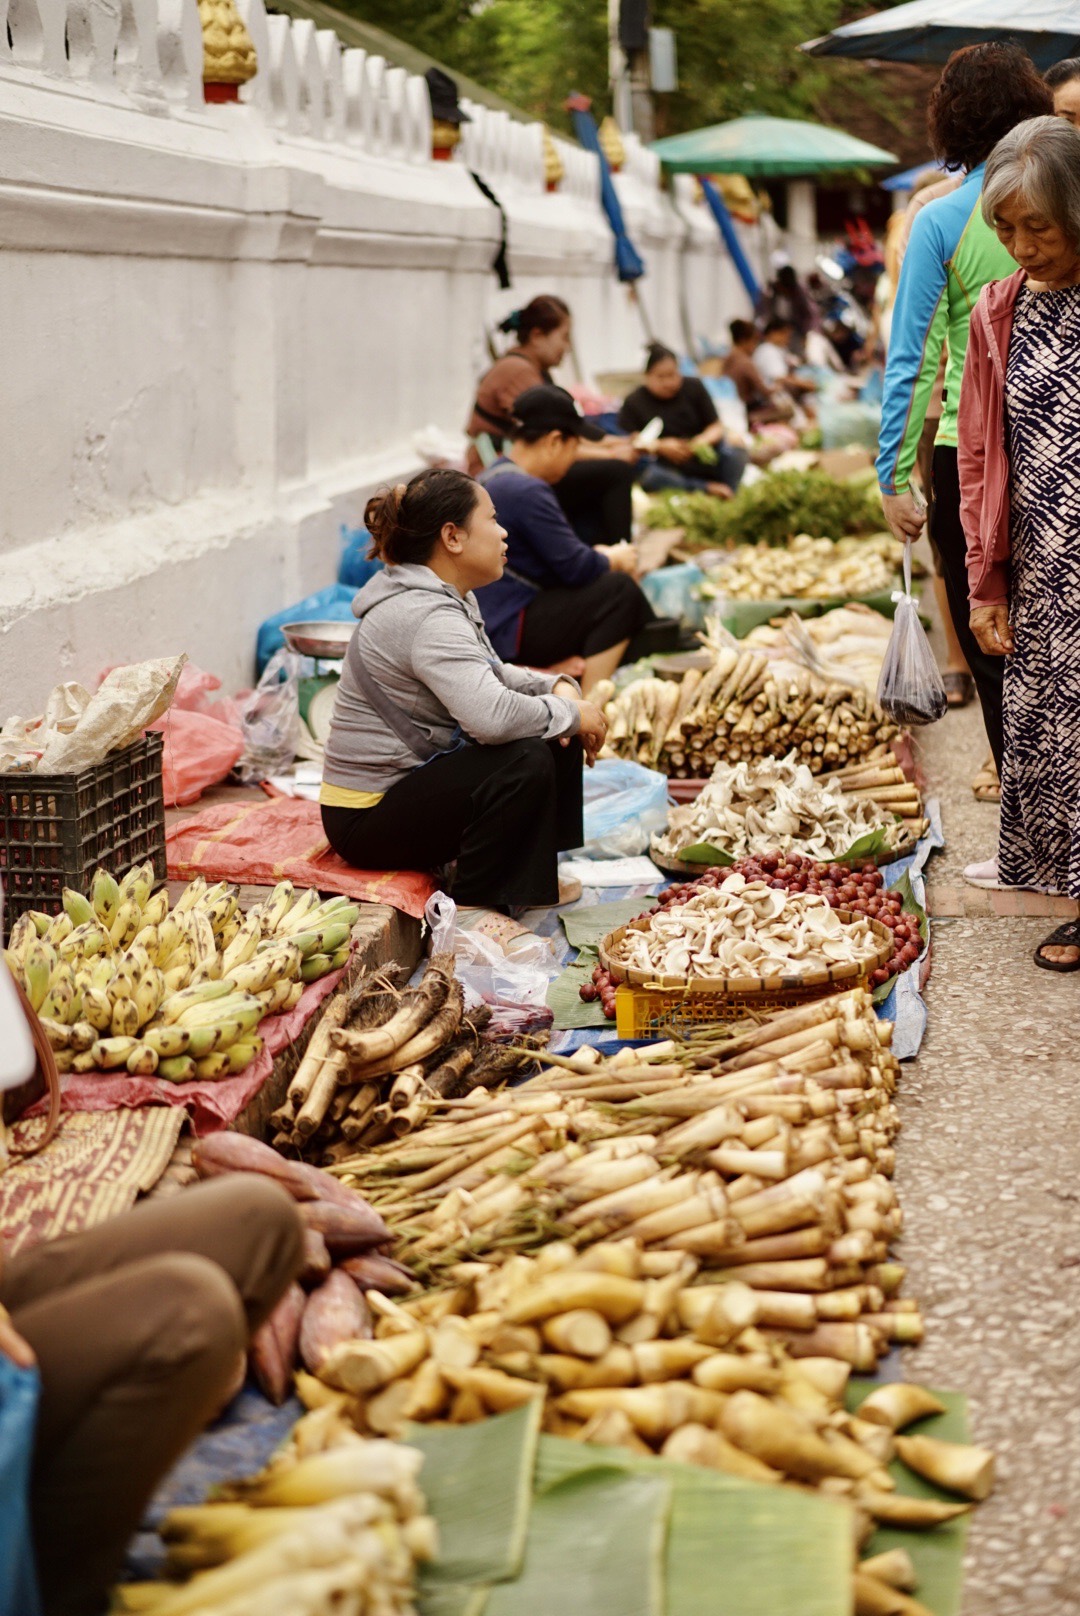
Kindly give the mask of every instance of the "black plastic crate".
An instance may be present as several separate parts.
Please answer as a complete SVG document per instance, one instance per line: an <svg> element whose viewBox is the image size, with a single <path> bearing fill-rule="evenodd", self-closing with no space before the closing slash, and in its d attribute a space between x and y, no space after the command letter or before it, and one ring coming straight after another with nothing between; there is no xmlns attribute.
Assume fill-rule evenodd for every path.
<svg viewBox="0 0 1080 1616"><path fill-rule="evenodd" d="M27 909L59 913L65 886L87 894L94 870L102 865L118 877L134 864L151 860L157 880L166 879L165 827L162 773L163 735L149 730L134 746L111 753L101 764L72 775L0 773L0 876L4 885L5 930Z"/></svg>

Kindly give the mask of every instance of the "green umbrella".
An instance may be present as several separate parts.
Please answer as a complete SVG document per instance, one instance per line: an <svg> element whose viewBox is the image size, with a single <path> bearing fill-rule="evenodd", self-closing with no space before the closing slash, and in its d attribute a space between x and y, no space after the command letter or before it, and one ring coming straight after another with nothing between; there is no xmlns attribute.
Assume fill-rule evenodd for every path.
<svg viewBox="0 0 1080 1616"><path fill-rule="evenodd" d="M729 122L659 140L650 146L669 171L703 174L736 173L759 179L808 177L830 171L845 171L863 167L896 165L898 158L880 148L822 124L751 114Z"/></svg>

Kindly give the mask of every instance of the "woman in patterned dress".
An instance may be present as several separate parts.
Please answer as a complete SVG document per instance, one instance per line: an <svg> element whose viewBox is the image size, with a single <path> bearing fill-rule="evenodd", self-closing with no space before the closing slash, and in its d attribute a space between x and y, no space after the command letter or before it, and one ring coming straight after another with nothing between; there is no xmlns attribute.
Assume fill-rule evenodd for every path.
<svg viewBox="0 0 1080 1616"><path fill-rule="evenodd" d="M972 630L984 652L1008 657L1004 686L1004 758L999 839L999 877L1004 886L1034 888L1080 900L1080 131L1061 118L1041 117L1022 123L1000 141L987 163L982 192L982 212L1020 267L1010 278L985 287L973 316L960 404L959 459L963 522L967 539ZM1034 953L1037 966L1058 971L1080 970L1080 918L1057 928Z"/></svg>

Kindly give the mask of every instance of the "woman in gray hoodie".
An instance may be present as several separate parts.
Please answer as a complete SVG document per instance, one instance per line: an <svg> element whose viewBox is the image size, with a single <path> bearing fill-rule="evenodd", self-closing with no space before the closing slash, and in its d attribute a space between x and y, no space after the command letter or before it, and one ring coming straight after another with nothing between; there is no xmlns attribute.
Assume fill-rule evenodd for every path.
<svg viewBox="0 0 1080 1616"><path fill-rule="evenodd" d="M367 869L432 868L457 863L452 893L459 904L510 911L558 902L557 853L583 843L581 761L593 762L607 732L604 717L571 680L504 664L491 647L472 591L503 576L507 541L488 492L463 473L440 468L425 471L370 501L364 514L376 556L387 564L359 593L352 607L358 620L345 660L326 749L321 799L324 828L331 845L348 863Z"/></svg>

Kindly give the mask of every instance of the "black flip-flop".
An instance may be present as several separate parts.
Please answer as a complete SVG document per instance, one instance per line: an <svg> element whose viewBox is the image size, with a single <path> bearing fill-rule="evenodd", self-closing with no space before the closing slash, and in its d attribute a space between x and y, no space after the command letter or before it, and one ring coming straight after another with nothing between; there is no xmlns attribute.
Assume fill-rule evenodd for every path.
<svg viewBox="0 0 1080 1616"><path fill-rule="evenodd" d="M1074 972L1080 969L1080 956L1072 962L1050 961L1042 957L1042 950L1049 946L1074 947L1080 948L1080 918L1063 924L1041 942L1034 955L1034 961L1039 968L1062 973Z"/></svg>
<svg viewBox="0 0 1080 1616"><path fill-rule="evenodd" d="M947 696L947 700L949 708L961 708L970 704L975 694L974 682L970 673L950 670L942 674L942 680Z"/></svg>

